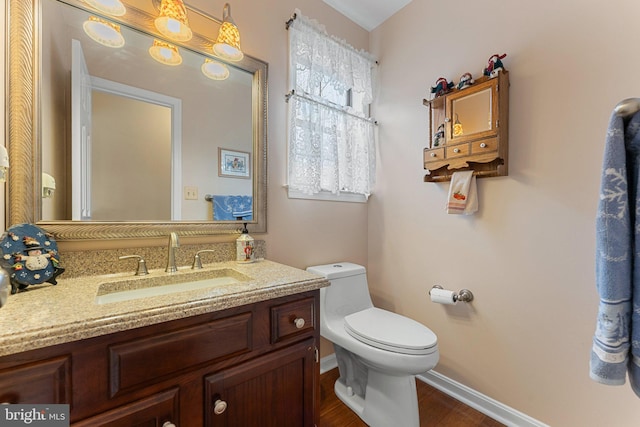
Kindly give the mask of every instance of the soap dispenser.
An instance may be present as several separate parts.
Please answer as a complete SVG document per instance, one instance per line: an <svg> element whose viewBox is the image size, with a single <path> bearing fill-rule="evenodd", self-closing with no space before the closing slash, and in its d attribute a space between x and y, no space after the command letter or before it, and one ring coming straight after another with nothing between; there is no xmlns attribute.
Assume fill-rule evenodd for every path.
<svg viewBox="0 0 640 427"><path fill-rule="evenodd" d="M244 223L242 234L237 238L236 243L237 258L237 262L244 263L250 263L255 261L254 248L254 238L248 234L247 223Z"/></svg>

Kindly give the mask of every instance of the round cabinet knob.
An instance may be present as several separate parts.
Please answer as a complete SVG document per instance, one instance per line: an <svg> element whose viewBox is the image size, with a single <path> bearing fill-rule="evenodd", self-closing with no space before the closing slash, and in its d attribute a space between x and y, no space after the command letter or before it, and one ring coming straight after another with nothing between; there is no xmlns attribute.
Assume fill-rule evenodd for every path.
<svg viewBox="0 0 640 427"><path fill-rule="evenodd" d="M214 406L214 414L219 415L223 413L224 413L227 408L227 404L224 400L219 399L215 401Z"/></svg>
<svg viewBox="0 0 640 427"><path fill-rule="evenodd" d="M168 421L164 423L163 423L162 427L175 427L177 426L173 423L169 421Z"/></svg>
<svg viewBox="0 0 640 427"><path fill-rule="evenodd" d="M447 119L446 117L444 121L448 123L449 121L450 123L451 119L447 117Z"/></svg>
<svg viewBox="0 0 640 427"><path fill-rule="evenodd" d="M296 318L294 321L295 327L298 329L302 329L305 325L305 320L302 318Z"/></svg>
<svg viewBox="0 0 640 427"><path fill-rule="evenodd" d="M460 151L460 149L458 148L456 148L452 151L455 153L459 153Z"/></svg>
<svg viewBox="0 0 640 427"><path fill-rule="evenodd" d="M480 146L480 148L486 148L487 146L487 144L485 143L481 143Z"/></svg>
<svg viewBox="0 0 640 427"><path fill-rule="evenodd" d="M437 156L435 152L434 154L433 152L429 155L432 157L436 157Z"/></svg>

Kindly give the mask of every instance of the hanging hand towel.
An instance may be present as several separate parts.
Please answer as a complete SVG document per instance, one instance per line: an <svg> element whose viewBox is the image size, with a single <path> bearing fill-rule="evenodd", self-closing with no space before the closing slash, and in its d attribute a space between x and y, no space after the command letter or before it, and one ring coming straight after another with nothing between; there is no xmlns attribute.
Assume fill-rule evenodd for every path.
<svg viewBox="0 0 640 427"><path fill-rule="evenodd" d="M447 213L452 214L461 214L470 215L476 212L478 208L476 178L473 174L473 171L465 171L461 172L454 172L452 176L449 192L447 206Z"/></svg>
<svg viewBox="0 0 640 427"><path fill-rule="evenodd" d="M640 112L626 119L613 112L606 134L600 194L596 220L596 255L595 259L596 285L600 299L590 359L590 378L600 383L610 385L624 385L628 374L632 390L640 398L640 308L640 218L637 214L640 209L640 127Z"/></svg>

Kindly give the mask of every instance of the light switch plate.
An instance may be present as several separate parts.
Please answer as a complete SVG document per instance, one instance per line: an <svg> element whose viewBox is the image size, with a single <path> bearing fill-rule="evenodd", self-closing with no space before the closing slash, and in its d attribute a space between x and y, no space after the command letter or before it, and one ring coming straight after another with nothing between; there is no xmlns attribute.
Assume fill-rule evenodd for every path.
<svg viewBox="0 0 640 427"><path fill-rule="evenodd" d="M184 199L187 200L197 200L198 198L198 187L194 186L185 186L184 191Z"/></svg>

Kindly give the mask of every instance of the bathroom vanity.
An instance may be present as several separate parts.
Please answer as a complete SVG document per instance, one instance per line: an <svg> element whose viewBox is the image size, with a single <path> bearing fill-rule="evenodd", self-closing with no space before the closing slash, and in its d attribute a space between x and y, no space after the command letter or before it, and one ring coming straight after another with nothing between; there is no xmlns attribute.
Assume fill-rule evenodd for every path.
<svg viewBox="0 0 640 427"><path fill-rule="evenodd" d="M0 401L11 403L61 403L70 405L71 423L75 426L125 426L140 425L163 426L313 426L318 424L319 382L319 288L329 285L326 280L310 273L268 261L242 265L232 262L209 265L205 269L231 269L251 279L230 285L101 304L95 302L100 287L109 282L147 280L120 274L59 280L58 286L44 285L13 296L0 314Z"/></svg>
<svg viewBox="0 0 640 427"><path fill-rule="evenodd" d="M215 110L232 114L227 99L247 113L234 119L228 143L219 136L200 148L201 137L187 138L190 133L200 135L207 123L190 114L170 120L182 129L171 135L183 135L180 152L170 153L172 165L159 175L181 177L176 171L184 161L202 178L201 187L225 179L210 171L218 147L233 149L251 156L249 180L234 180L233 194L250 195L252 203L251 233L266 233L267 196L267 63L249 54L229 68L239 76L226 82L201 79L201 64L211 57L212 36L195 31L192 41L180 43L181 53L193 57L171 71L171 84L151 88L150 68L134 70L134 66L152 67L159 82L166 82L165 66L140 59L148 57L148 46L160 37L152 24L156 16L137 0L123 0L128 12L122 16L107 16L79 0L7 0L7 104L8 150L12 160L7 192L7 227L16 224L38 224L59 242L73 241L75 247L63 256L66 271L56 286L45 283L11 296L0 312L0 403L69 403L72 425L149 426L312 426L317 423L318 385L318 293L329 282L311 273L267 261L241 265L231 261L205 265L205 269L227 269L246 279L203 288L140 297L148 288L140 287L124 298L109 299L119 289L189 273L188 267L168 276L163 270L153 270L149 277L133 278L133 272L104 275L126 266L114 255L87 256L96 249L84 242L119 239L163 239L172 233L186 237L238 234L239 221L212 219L207 199L191 200L181 209L182 183L170 182L171 215L128 220L129 214L108 221L83 213L84 183L82 166L69 171L65 155L82 160L82 152L69 145L68 128L51 124L69 123L83 144L83 127L59 105L72 99L67 59L72 58L74 41L57 38L70 34L80 42L90 76L156 92L187 102L187 94L203 95ZM118 26L127 39L126 48L142 49L134 54L102 47L84 34L84 22L96 15ZM44 172L58 179L56 198L42 198L42 178ZM198 12L202 29L218 28L213 18ZM157 245L138 251L149 263ZM192 215L185 207L199 205L202 215ZM109 70L125 74L130 80L101 73ZM40 45L41 39L58 47L53 50ZM125 63L108 61L119 58L133 58ZM91 55L101 61L92 67ZM218 194L231 187L219 185ZM73 276L81 267L84 277ZM196 110L204 111L199 100ZM158 287L175 286L162 282Z"/></svg>

